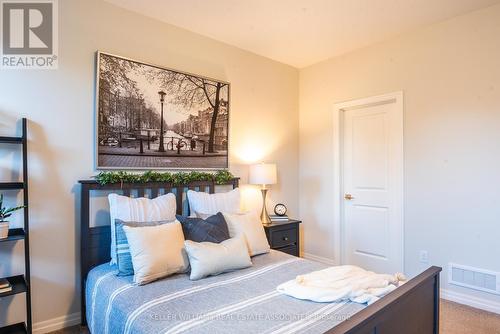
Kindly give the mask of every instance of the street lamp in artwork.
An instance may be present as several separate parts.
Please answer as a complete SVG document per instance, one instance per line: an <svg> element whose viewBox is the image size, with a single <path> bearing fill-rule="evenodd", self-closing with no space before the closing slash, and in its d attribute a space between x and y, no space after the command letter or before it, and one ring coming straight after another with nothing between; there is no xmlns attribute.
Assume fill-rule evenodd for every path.
<svg viewBox="0 0 500 334"><path fill-rule="evenodd" d="M166 93L162 90L158 92L160 99L161 106L160 133L160 139L158 152L165 152L164 143L164 124L163 107Z"/></svg>

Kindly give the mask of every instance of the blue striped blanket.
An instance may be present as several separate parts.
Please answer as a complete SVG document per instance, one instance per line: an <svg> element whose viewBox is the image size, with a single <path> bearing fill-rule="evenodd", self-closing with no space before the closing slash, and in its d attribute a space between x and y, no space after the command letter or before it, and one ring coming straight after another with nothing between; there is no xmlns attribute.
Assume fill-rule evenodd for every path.
<svg viewBox="0 0 500 334"><path fill-rule="evenodd" d="M299 275L325 268L323 264L295 257L276 251L252 258L253 267L219 275L196 281L190 281L187 274L175 275L144 286L133 285L132 276L116 277L117 267L104 264L93 268L88 276L86 290L87 316L89 328L92 334L171 333L267 333L271 334L298 333L322 333L361 310L363 305L350 302L334 303L318 303L300 300L279 293L275 290L278 285Z"/></svg>

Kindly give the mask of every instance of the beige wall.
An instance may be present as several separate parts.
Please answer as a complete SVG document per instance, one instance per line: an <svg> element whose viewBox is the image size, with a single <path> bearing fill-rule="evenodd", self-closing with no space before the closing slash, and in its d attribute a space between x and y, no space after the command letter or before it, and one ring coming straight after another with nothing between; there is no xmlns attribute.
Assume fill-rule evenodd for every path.
<svg viewBox="0 0 500 334"><path fill-rule="evenodd" d="M338 102L403 90L405 95L404 134L405 166L405 271L413 276L426 267L419 262L419 250L428 250L430 263L445 267L442 287L458 292L474 295L499 305L500 297L484 293L474 293L470 290L453 288L446 284L446 265L451 261L462 264L499 271L500 199L500 6L496 6L447 21L392 40L314 65L300 71L299 125L300 129L300 215L303 220L304 252L331 259L335 258L332 214L333 183L333 126L332 105Z"/></svg>
<svg viewBox="0 0 500 334"><path fill-rule="evenodd" d="M31 241L34 321L39 322L79 311L78 277L79 259L77 180L88 178L95 174L93 156L95 50L101 50L127 57L224 80L231 82L230 164L232 172L246 179L247 170L243 164L259 161L277 162L279 170L279 183L271 192L272 200L286 202L292 215L298 212L298 71L293 68L215 41L121 9L99 0L59 0L59 69L52 71L2 71L0 75L0 134L13 135L12 129L18 118L25 116L30 119L30 140L29 144ZM0 152L0 179L9 179L18 165L19 152L12 154ZM22 304L22 298L14 301L2 300L0 306L0 321L17 319L15 311L20 309L14 306L7 311L4 306L11 303ZM0 245L0 276L23 269L16 265L6 264L7 259L4 255L9 247ZM245 193L253 198L250 205L258 206L258 192L253 188L246 188ZM21 254L18 248L16 252L19 261Z"/></svg>

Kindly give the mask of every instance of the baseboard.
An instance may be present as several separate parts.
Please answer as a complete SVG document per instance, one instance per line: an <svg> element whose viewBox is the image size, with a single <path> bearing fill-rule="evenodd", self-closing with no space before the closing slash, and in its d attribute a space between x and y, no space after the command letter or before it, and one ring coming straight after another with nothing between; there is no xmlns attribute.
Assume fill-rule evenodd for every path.
<svg viewBox="0 0 500 334"><path fill-rule="evenodd" d="M80 323L80 312L75 313L71 314L39 322L33 324L33 334L40 334L47 333L69 327L77 325Z"/></svg>
<svg viewBox="0 0 500 334"><path fill-rule="evenodd" d="M454 302L472 307L483 310L495 313L500 315L500 303L493 301L484 299L466 294L456 292L450 290L442 289L440 290L441 298Z"/></svg>
<svg viewBox="0 0 500 334"><path fill-rule="evenodd" d="M318 262L331 266L337 265L337 263L332 259L304 252L303 251L302 256L303 258L314 261Z"/></svg>

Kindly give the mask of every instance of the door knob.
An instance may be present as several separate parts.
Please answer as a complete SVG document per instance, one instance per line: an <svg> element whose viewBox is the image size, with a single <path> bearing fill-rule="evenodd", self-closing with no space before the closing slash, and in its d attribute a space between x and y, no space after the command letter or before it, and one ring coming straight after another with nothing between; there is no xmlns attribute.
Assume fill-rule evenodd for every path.
<svg viewBox="0 0 500 334"><path fill-rule="evenodd" d="M347 193L344 195L345 200L353 200L354 198L351 194Z"/></svg>

